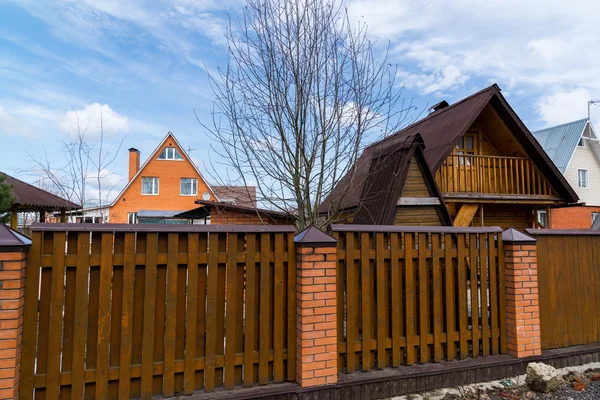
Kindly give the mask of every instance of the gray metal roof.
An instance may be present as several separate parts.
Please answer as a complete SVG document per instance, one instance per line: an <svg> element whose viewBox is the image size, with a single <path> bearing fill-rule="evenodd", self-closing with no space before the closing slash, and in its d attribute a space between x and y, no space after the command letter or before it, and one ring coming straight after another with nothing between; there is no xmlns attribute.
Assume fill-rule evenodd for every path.
<svg viewBox="0 0 600 400"><path fill-rule="evenodd" d="M535 137L562 174L564 175L568 166L569 162L588 121L586 118L533 132L534 137Z"/></svg>

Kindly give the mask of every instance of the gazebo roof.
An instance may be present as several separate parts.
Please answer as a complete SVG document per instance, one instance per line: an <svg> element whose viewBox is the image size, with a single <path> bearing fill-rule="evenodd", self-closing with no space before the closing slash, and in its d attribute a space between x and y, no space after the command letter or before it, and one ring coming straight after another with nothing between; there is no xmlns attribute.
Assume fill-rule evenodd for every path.
<svg viewBox="0 0 600 400"><path fill-rule="evenodd" d="M76 209L81 207L72 202L13 177L1 172L0 175L5 178L5 182L11 186L11 194L13 198L13 205L20 211L33 211L39 209L50 211L62 209Z"/></svg>

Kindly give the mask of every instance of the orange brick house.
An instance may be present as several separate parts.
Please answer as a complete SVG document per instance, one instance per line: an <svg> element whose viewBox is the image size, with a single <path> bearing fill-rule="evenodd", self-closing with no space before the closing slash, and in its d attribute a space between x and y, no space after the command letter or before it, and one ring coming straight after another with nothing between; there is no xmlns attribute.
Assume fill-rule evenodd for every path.
<svg viewBox="0 0 600 400"><path fill-rule="evenodd" d="M260 210L256 208L256 188L251 186L211 186L206 180L175 137L170 131L144 163L140 167L140 152L134 148L129 148L129 182L108 208L108 223L169 223L174 224L201 223L210 223L211 213L215 214L212 223L223 224L237 224L252 221L261 221L265 224L281 223L290 219L287 215L277 215L267 218L260 218L259 215L269 214L270 210Z"/></svg>

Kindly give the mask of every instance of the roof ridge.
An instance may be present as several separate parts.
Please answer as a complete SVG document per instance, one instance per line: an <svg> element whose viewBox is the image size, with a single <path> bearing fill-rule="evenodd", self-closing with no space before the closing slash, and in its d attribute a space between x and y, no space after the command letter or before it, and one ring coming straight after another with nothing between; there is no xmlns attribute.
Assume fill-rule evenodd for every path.
<svg viewBox="0 0 600 400"><path fill-rule="evenodd" d="M583 121L588 121L588 118L584 118L580 119L568 122L537 130L532 132L533 134L538 133L554 129L562 127L573 124L582 122Z"/></svg>
<svg viewBox="0 0 600 400"><path fill-rule="evenodd" d="M377 142L370 144L367 148L384 142L396 136L400 133L413 127L421 123L426 123L430 118L436 117L453 108L473 98L483 94L490 90L494 88L500 90L499 86L495 83L487 87L458 101L440 110L431 113L417 121L403 128L383 139Z"/></svg>

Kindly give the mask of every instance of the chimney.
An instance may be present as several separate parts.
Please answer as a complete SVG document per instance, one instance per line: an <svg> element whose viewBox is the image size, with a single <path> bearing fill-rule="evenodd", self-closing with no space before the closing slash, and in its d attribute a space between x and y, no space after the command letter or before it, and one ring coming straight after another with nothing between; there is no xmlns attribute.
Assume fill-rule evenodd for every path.
<svg viewBox="0 0 600 400"><path fill-rule="evenodd" d="M449 106L449 104L447 101L443 100L442 101L434 105L430 108L430 112L433 112L438 111Z"/></svg>
<svg viewBox="0 0 600 400"><path fill-rule="evenodd" d="M138 171L140 167L140 151L134 148L130 148L129 151L129 179L128 181L130 182Z"/></svg>

